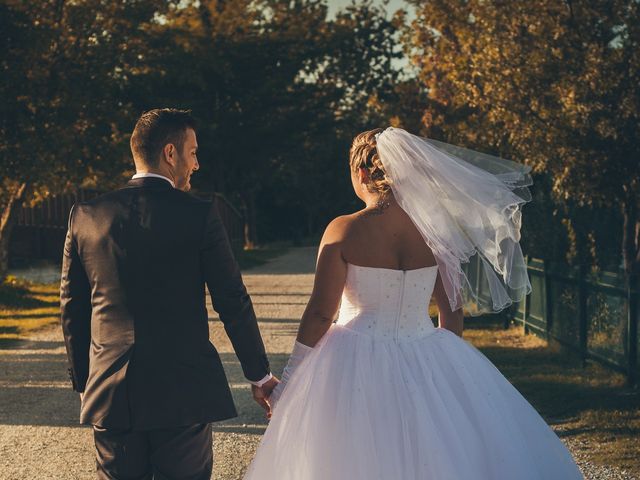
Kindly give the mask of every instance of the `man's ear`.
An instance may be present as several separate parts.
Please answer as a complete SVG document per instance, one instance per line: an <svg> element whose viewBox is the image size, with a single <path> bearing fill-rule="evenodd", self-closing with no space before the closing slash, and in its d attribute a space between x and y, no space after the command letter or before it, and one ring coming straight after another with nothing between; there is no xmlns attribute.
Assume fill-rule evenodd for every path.
<svg viewBox="0 0 640 480"><path fill-rule="evenodd" d="M162 154L165 161L171 165L171 166L176 167L177 158L176 155L176 149L174 145L170 143L164 146Z"/></svg>

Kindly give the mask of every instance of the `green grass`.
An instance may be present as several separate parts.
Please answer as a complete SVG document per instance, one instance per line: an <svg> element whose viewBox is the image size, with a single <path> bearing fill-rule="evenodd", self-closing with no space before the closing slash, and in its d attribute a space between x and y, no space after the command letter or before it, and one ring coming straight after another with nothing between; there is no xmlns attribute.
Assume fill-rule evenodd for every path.
<svg viewBox="0 0 640 480"><path fill-rule="evenodd" d="M558 427L560 436L579 446L578 454L597 464L615 466L630 472L640 473L640 392L625 385L626 380L624 376L590 361L584 367L577 356L532 335L523 335L521 328L513 327L505 330L497 326L480 325L476 329L473 318L467 322L464 337L481 350L548 421Z"/></svg>
<svg viewBox="0 0 640 480"><path fill-rule="evenodd" d="M59 322L59 286L55 284L46 285L33 283L9 277L0 286L0 339L7 340L12 340L25 337L31 332L49 324Z"/></svg>

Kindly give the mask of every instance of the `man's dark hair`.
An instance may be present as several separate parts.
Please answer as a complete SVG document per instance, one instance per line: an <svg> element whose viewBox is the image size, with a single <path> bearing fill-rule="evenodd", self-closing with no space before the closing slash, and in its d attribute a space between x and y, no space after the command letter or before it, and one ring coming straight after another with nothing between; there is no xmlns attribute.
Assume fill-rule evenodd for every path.
<svg viewBox="0 0 640 480"><path fill-rule="evenodd" d="M162 151L165 145L171 143L181 152L186 136L187 128L195 129L195 122L189 110L183 110L168 108L154 109L143 113L136 123L130 142L132 153L150 167L158 167Z"/></svg>

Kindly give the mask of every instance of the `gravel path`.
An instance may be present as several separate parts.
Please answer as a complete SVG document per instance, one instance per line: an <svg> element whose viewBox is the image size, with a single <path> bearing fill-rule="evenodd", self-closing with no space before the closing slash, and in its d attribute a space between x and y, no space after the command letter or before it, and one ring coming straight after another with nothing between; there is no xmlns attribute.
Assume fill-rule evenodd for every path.
<svg viewBox="0 0 640 480"><path fill-rule="evenodd" d="M66 357L60 328L56 325L33 334L29 340L13 343L0 350L0 480L30 479L81 480L95 478L94 452L91 429L77 424L79 409L79 398L70 388L66 374ZM296 249L262 266L242 273L253 300L274 372L281 371L292 347L297 326L312 286L315 257L315 248ZM230 480L240 479L253 454L266 425L262 411L251 399L249 386L243 377L240 366L216 314L209 305L211 338L224 362L240 417L214 425L215 466L213 479ZM24 272L32 280L39 272ZM47 279L55 273L46 271Z"/></svg>
<svg viewBox="0 0 640 480"><path fill-rule="evenodd" d="M70 389L66 376L66 359L60 329L56 326L38 332L27 340L8 345L0 351L0 480L30 479L81 480L96 478L91 429L78 425L79 399ZM244 279L253 300L274 372L280 373L292 347L299 320L312 287L316 248L297 248L263 266L244 272ZM210 309L210 325L211 337L224 362L240 417L214 425L215 468L213 478L217 480L239 480L251 459L266 425L262 410L251 400L248 384L244 381L239 364L214 312ZM588 445L573 445L569 439L569 444L589 480L626 480L634 478L616 469L592 465L588 461Z"/></svg>

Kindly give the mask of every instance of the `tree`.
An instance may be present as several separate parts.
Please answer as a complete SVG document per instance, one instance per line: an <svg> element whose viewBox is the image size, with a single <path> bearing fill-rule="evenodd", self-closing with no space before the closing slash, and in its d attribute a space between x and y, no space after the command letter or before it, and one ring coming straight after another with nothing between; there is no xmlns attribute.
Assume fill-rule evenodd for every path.
<svg viewBox="0 0 640 480"><path fill-rule="evenodd" d="M251 247L258 242L258 226L262 224L265 236L274 238L268 223L297 236L314 232L327 216L341 211L350 192L346 156L348 144L361 125L369 125L376 113L369 104L373 95L383 98L395 74L389 63L394 54L390 37L394 31L383 11L368 1L350 6L333 21L328 20L326 2L315 0L266 0L258 2L230 2L208 1L190 4L169 14L165 27L177 44L170 50L168 63L189 65L190 76L186 80L178 67L167 73L167 84L183 86L172 98L191 107L200 121L199 134L205 156L197 184L222 192L242 205L246 220L245 245ZM287 226L278 220L283 215L287 215ZM145 98L159 98L156 93Z"/></svg>
<svg viewBox="0 0 640 480"><path fill-rule="evenodd" d="M627 272L638 272L640 268L640 218L638 214L640 185L640 113L640 3L636 0L616 0L609 2L590 2L579 0L529 2L524 0L508 2L474 0L454 2L436 0L428 2L410 1L417 7L417 17L404 34L413 61L420 70L419 77L435 107L425 119L427 129L439 131L450 141L477 147L491 147L496 153L524 160L533 166L535 172L551 175L553 196L558 200L588 206L620 209L624 217L622 255Z"/></svg>
<svg viewBox="0 0 640 480"><path fill-rule="evenodd" d="M112 2L105 0L53 0L35 5L5 0L1 5L4 48L0 58L3 70L3 92L0 170L3 174L3 218L0 247L4 259L16 207L24 199L30 202L83 185L106 189L119 184L132 168L127 139L140 112L157 107L191 108L198 122L201 171L194 179L197 188L219 191L244 208L247 246L257 244L259 225L267 237L315 232L330 215L341 213L351 200L346 156L351 138L361 129L383 122L382 105L389 97L396 74L389 61L399 54L393 50L396 27L386 20L385 12L368 0L351 5L334 20L328 20L326 0L229 0ZM284 212L289 213L286 231L276 233L268 225L277 225ZM0 265L0 278L7 267Z"/></svg>
<svg viewBox="0 0 640 480"><path fill-rule="evenodd" d="M0 280L6 275L8 242L15 220L16 207L24 200L34 202L53 193L73 189L84 183L114 184L123 173L126 156L126 137L131 127L129 106L123 103L121 93L127 87L128 73L140 67L140 55L145 47L145 27L153 23L164 2L113 2L97 0L70 2L63 0L52 0L38 3L4 1L0 6L3 36L1 64L3 73L0 142L0 172L4 180L0 197L3 210L0 228Z"/></svg>

